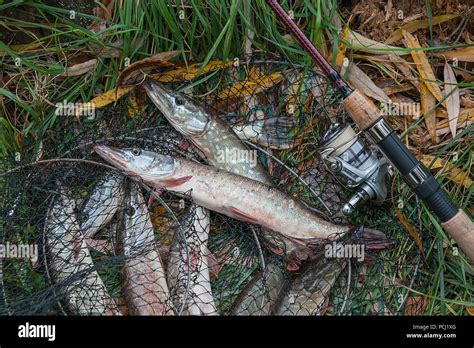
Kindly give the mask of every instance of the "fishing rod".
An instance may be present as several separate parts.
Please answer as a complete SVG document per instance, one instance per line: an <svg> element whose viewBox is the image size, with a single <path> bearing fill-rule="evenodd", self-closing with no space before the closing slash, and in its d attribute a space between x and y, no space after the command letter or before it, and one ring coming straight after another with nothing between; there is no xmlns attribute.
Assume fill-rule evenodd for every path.
<svg viewBox="0 0 474 348"><path fill-rule="evenodd" d="M342 105L347 113L355 123L380 150L396 170L400 173L402 178L418 197L423 200L433 213L440 219L443 227L473 263L474 261L474 224L467 215L452 202L446 193L424 165L420 162L416 158L400 140L375 104L358 90L352 90L339 74L326 60L281 6L277 0L267 0L267 4L284 23L323 72L333 84L337 93L344 98ZM354 153L352 145L360 141L349 128L338 124L332 125L322 144L323 152L331 164L329 168L340 172L348 177L355 174L359 174L360 184L358 193L352 198L353 204L348 206L347 213L362 202L374 198L380 198L374 190L381 187L384 181L380 179L384 171L375 173L375 176L367 176L363 170L367 160L358 161L361 167L356 166L346 167L349 163L340 157L341 153ZM367 154L366 158L374 164L376 157ZM369 185L378 179L377 185ZM351 145L350 137L354 138ZM382 168L386 165L382 162ZM350 180L352 185L356 184Z"/></svg>

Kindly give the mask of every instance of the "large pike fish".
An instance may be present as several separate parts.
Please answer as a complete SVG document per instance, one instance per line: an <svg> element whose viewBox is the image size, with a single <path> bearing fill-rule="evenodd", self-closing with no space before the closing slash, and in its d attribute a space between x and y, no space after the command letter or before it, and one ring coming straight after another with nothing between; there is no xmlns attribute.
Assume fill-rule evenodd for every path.
<svg viewBox="0 0 474 348"><path fill-rule="evenodd" d="M126 298L130 313L133 315L167 315L172 314L172 307L168 306L169 292L163 265L160 255L155 245L154 229L142 194L136 183L131 183L130 191L124 211L124 222L123 231L119 239L121 248L125 257L123 271L126 293Z"/></svg>
<svg viewBox="0 0 474 348"><path fill-rule="evenodd" d="M267 184L272 185L271 181L264 169L258 162L256 150L250 151L240 138L249 138L255 140L264 140L268 143L282 144L281 138L288 135L288 127L272 127L277 130L284 129L284 134L274 136L267 132L263 132L265 120L255 120L256 124L251 124L244 126L237 126L233 129L224 121L217 116L207 111L182 94L167 89L150 79L145 81L144 87L149 97L160 110L173 127L190 140L201 152L212 166ZM305 247L283 237L275 239L275 235L263 229L263 237L271 249L278 253L285 252L297 265L301 259L305 259L309 252ZM283 247L281 247L279 242L283 242Z"/></svg>
<svg viewBox="0 0 474 348"><path fill-rule="evenodd" d="M184 311L180 314L189 315L218 315L215 305L211 290L207 243L210 226L210 219L209 210L196 205L192 204L190 208L190 215L182 225L182 230L177 230L174 237L171 248L168 266L168 283L171 291L176 295L175 307L177 311L183 306Z"/></svg>
<svg viewBox="0 0 474 348"><path fill-rule="evenodd" d="M68 198L70 193L61 188L59 195L52 202L48 210L44 227L44 243L48 258L48 269L53 280L60 285L71 311L77 315L121 315L115 302L108 292L102 280L94 267L94 263L84 239L75 215L75 200Z"/></svg>
<svg viewBox="0 0 474 348"><path fill-rule="evenodd" d="M302 245L318 244L323 240L336 239L350 231L352 227L332 224L319 218L301 203L288 195L266 184L232 173L216 169L212 167L182 159L178 159L138 149L116 149L97 144L94 148L97 153L107 161L118 168L140 178L149 185L158 188L164 188L177 193L184 194L189 193L191 197L197 204L209 209L240 220L258 224L270 230L277 232Z"/></svg>

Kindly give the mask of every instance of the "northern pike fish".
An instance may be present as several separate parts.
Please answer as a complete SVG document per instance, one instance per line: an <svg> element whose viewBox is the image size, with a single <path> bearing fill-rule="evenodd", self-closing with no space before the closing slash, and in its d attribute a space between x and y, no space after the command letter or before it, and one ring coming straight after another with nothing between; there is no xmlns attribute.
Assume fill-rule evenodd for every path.
<svg viewBox="0 0 474 348"><path fill-rule="evenodd" d="M299 315L303 316L312 315L324 315L327 309L331 291L336 281L349 262L356 260L359 262L371 262L374 258L374 252L390 247L394 243L383 233L374 229L359 228L349 239L334 241L323 246L319 251L316 258L307 262L298 272L294 272L292 277L285 288L281 291L280 296L272 313L278 315Z"/></svg>
<svg viewBox="0 0 474 348"><path fill-rule="evenodd" d="M271 262L266 265L265 270L258 272L246 286L236 299L230 311L231 315L256 316L265 316L270 315L275 304L279 297L281 292L285 285L286 277L288 273L282 266L272 262Z"/></svg>
<svg viewBox="0 0 474 348"><path fill-rule="evenodd" d="M48 268L51 278L59 285L67 301L68 306L75 315L121 315L115 302L108 292L102 280L94 267L94 263L83 237L75 213L75 203L66 190L61 189L60 194L52 202L47 212L44 228L44 244L48 257Z"/></svg>
<svg viewBox="0 0 474 348"><path fill-rule="evenodd" d="M208 263L208 253L207 244L210 227L210 216L208 210L194 204L191 207L189 218L182 224L184 231L177 230L174 237L171 248L168 266L168 283L171 290L175 292L176 296L175 306L176 310L180 309L185 300L183 315L216 315L218 314L211 291L210 276L210 269Z"/></svg>
<svg viewBox="0 0 474 348"><path fill-rule="evenodd" d="M131 183L130 190L123 213L124 217L124 223L123 230L118 239L120 240L119 244L125 257L123 271L126 293L126 298L130 313L133 315L168 315L172 314L172 309L167 302L169 299L169 291L162 261L155 245L154 229L142 194L136 183Z"/></svg>
<svg viewBox="0 0 474 348"><path fill-rule="evenodd" d="M337 279L348 263L348 259L331 259L322 257L320 260L312 260L303 266L295 277L289 284L289 289L283 291L284 295L279 301L273 314L293 316L323 315L326 309L332 287Z"/></svg>
<svg viewBox="0 0 474 348"><path fill-rule="evenodd" d="M203 108L195 104L183 94L168 90L153 80L146 80L143 85L149 97L160 110L173 127L191 141L202 153L210 164L217 168L229 171L240 175L249 177L260 182L270 183L270 180L262 166L258 165L255 153L255 160L239 160L230 157L237 156L251 155L249 149L243 144L241 140L232 130L229 125L215 115L209 113Z"/></svg>
<svg viewBox="0 0 474 348"><path fill-rule="evenodd" d="M282 129L285 134L274 137L267 132L259 133L264 127L266 120L256 120L257 124L250 124L243 127L236 125L233 131L227 123L215 115L207 111L182 94L166 89L158 83L149 79L144 82L144 87L149 97L160 110L173 127L191 141L200 151L211 165L219 169L225 170L272 186L272 181L258 161L256 150L251 151L242 143L241 138L255 138L259 141L266 141L270 144L271 142L282 145L282 141L277 139L287 135L288 127L277 127L278 131ZM263 237L271 249L278 253L282 253L284 248L289 258L294 260L293 268L302 259L306 259L309 251L294 242L283 237L278 240L283 243L283 248L276 244L274 236L264 229ZM253 128L255 125L258 129Z"/></svg>
<svg viewBox="0 0 474 348"><path fill-rule="evenodd" d="M116 149L101 145L97 145L93 148L103 158L116 167L127 172L131 175L140 177L145 183L157 188L164 188L173 192L190 195L194 202L204 207L236 219L257 224L273 231L278 232L286 237L303 245L318 244L323 240L335 240L350 231L353 227L332 224L318 217L301 203L288 195L268 185L233 173L220 170L205 165L137 149Z"/></svg>
<svg viewBox="0 0 474 348"><path fill-rule="evenodd" d="M86 217L86 219L81 225L81 230L86 238L91 238L101 229L109 223L120 207L123 201L125 193L124 190L124 177L118 173L111 172L107 174L97 183L85 204L83 209L83 213Z"/></svg>

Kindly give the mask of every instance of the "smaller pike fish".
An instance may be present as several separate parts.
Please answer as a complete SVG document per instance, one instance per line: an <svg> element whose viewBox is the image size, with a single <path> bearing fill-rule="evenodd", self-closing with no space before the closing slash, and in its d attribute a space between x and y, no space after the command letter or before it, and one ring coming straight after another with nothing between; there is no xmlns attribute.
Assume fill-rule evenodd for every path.
<svg viewBox="0 0 474 348"><path fill-rule="evenodd" d="M286 194L268 185L229 172L217 170L208 166L182 159L177 159L138 149L115 149L100 145L96 145L94 149L102 157L116 167L142 179L148 184L157 188L165 188L174 192L182 194L190 193L191 198L199 205L209 209L240 220L258 224L266 228L279 233L303 245L319 244L323 240L335 240L350 231L352 227L332 224L319 218L302 204Z"/></svg>
<svg viewBox="0 0 474 348"><path fill-rule="evenodd" d="M86 238L91 238L102 228L109 223L118 210L122 203L124 198L124 180L123 176L114 172L112 172L105 175L96 185L84 206L83 213L88 219L82 223L81 230Z"/></svg>
<svg viewBox="0 0 474 348"><path fill-rule="evenodd" d="M175 290L178 296L179 301L177 300L175 304L176 309L179 309L184 301L186 289L189 289L187 296L187 301L182 314L189 315L218 315L214 302L211 289L209 268L208 263L208 253L207 244L210 225L210 215L207 209L192 204L189 221L184 223L184 231L176 231L171 248L168 270L168 281L170 288ZM184 242L182 234L184 232Z"/></svg>
<svg viewBox="0 0 474 348"><path fill-rule="evenodd" d="M331 290L339 276L350 261L356 259L360 262L371 262L375 256L370 253L376 251L390 247L394 243L383 233L376 230L360 228L352 235L350 240L334 242L331 244L326 244L322 250L322 253L318 253L318 258L310 261L303 266L301 270L294 275L286 288L282 290L273 314L282 315L298 315L302 316L313 315L324 315L327 309ZM345 250L351 250L350 256L344 255L338 257L337 250ZM363 252L359 255L353 254L354 247Z"/></svg>
<svg viewBox="0 0 474 348"><path fill-rule="evenodd" d="M261 271L247 284L234 303L230 311L231 315L256 316L265 316L270 315L275 304L279 297L281 292L285 285L285 279L288 272L281 266L274 263L268 263L264 271Z"/></svg>
<svg viewBox="0 0 474 348"><path fill-rule="evenodd" d="M48 268L51 272L52 279L62 287L69 306L76 315L121 315L115 302L108 292L102 280L94 267L94 263L81 232L74 212L75 206L75 201L68 198L68 192L62 189L60 196L54 199L48 210L44 228L45 247L49 256Z"/></svg>
<svg viewBox="0 0 474 348"><path fill-rule="evenodd" d="M130 191L124 213L124 225L123 232L119 238L121 247L125 257L123 272L125 283L126 297L130 313L133 315L168 315L172 314L171 308L167 308L167 302L169 298L169 291L162 262L158 251L155 245L154 229L143 197L137 184L131 183Z"/></svg>
<svg viewBox="0 0 474 348"><path fill-rule="evenodd" d="M227 153L249 153L249 149L243 144L241 140L224 121L195 104L188 98L182 94L167 89L150 79L145 81L143 85L149 97L160 110L173 127L191 141L202 153L210 164L222 169L245 176L250 177L255 180L263 182L270 182L269 178L261 166L253 161L238 161L228 160L225 158Z"/></svg>
<svg viewBox="0 0 474 348"><path fill-rule="evenodd" d="M308 264L310 267L303 266L296 278L292 280L288 289L275 310L274 314L293 316L323 315L325 311L331 290L335 282L347 264L348 259L334 259L322 258L322 260L311 260Z"/></svg>

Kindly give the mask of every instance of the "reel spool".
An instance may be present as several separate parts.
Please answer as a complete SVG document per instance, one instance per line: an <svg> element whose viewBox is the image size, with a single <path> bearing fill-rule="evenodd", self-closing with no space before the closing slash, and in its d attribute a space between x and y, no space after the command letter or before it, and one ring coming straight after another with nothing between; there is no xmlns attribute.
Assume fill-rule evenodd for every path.
<svg viewBox="0 0 474 348"><path fill-rule="evenodd" d="M352 213L360 206L368 200L373 200L376 204L380 204L386 199L387 193L386 182L392 175L390 167L387 161L384 157L379 156L371 150L355 132L349 124L343 125L339 123L331 124L329 129L324 135L320 143L320 154L329 171L341 177L346 186L350 188L357 188L356 192L347 202L342 209L343 214L348 215Z"/></svg>

